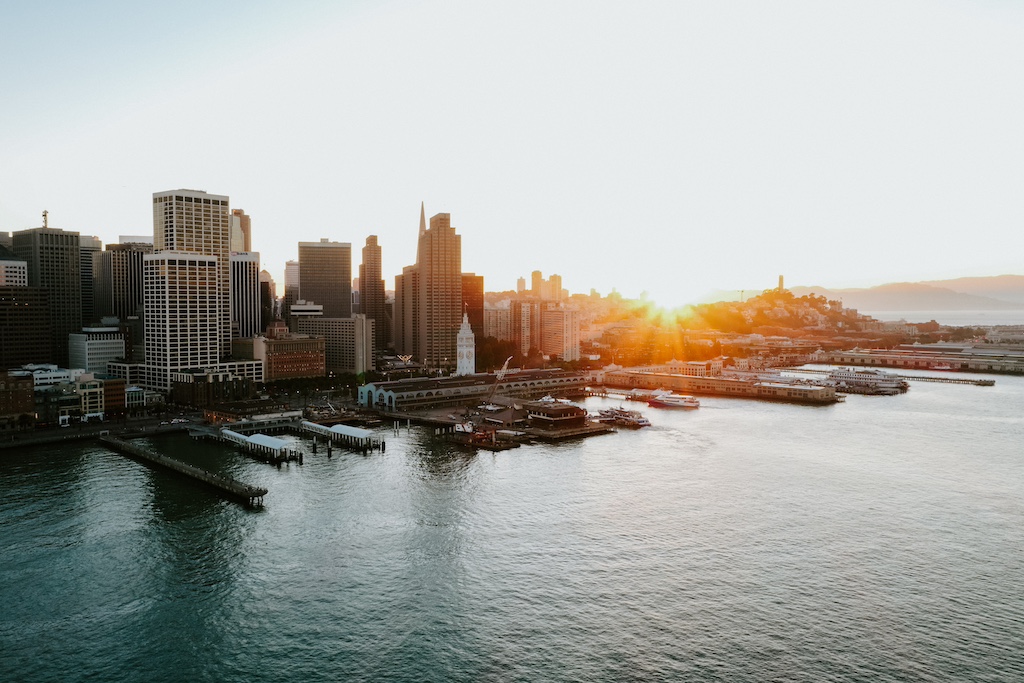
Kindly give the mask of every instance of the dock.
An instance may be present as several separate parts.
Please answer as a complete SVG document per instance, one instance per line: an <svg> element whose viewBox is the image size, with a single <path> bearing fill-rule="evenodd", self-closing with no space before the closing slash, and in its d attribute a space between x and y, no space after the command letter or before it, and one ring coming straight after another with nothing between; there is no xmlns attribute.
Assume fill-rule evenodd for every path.
<svg viewBox="0 0 1024 683"><path fill-rule="evenodd" d="M919 381L982 386L994 386L996 380L986 379L979 379L927 376L905 375L894 373L891 374L897 378L909 381ZM832 370L804 368L785 368L777 368L783 372L804 373L811 374L828 375Z"/></svg>
<svg viewBox="0 0 1024 683"><path fill-rule="evenodd" d="M263 506L263 498L268 492L266 488L251 486L229 477L215 474L159 453L153 450L119 438L106 435L100 437L100 441L113 450L144 464L172 471L200 482L215 489L222 494L233 499L241 501L251 506Z"/></svg>

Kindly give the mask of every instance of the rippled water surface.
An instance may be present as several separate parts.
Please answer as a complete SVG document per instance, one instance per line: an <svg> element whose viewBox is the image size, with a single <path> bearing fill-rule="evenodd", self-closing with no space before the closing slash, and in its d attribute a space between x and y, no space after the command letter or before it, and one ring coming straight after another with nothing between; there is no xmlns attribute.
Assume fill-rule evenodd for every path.
<svg viewBox="0 0 1024 683"><path fill-rule="evenodd" d="M307 450L305 464L275 469L219 445L172 436L151 442L159 450L271 489L264 510L252 511L94 445L0 453L0 681L300 681L323 680L464 681L1016 681L1024 674L1024 379L1000 377L992 388L918 383L902 397L850 397L846 403L824 408L705 398L699 411L643 410L655 426L567 443L474 454L436 441L421 428L382 429L388 450L368 456ZM616 401L589 399L591 410Z"/></svg>

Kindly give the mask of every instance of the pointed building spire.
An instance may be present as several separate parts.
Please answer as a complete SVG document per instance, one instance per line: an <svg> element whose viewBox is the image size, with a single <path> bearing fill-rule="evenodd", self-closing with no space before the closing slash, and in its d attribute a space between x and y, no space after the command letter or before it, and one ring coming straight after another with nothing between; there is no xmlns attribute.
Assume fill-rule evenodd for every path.
<svg viewBox="0 0 1024 683"><path fill-rule="evenodd" d="M421 201L421 213L420 220L419 235L423 235L426 231L425 210L423 201Z"/></svg>

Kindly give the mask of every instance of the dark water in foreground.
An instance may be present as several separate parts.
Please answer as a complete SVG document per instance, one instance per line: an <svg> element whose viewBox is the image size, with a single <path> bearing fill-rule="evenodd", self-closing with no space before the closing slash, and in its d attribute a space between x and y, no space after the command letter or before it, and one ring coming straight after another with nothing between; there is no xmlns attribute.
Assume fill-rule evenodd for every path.
<svg viewBox="0 0 1024 683"><path fill-rule="evenodd" d="M416 428L387 435L386 454L308 455L305 465L276 470L219 446L176 437L153 442L160 449L270 488L265 510L251 511L93 445L0 454L0 681L247 681L380 680L402 681L1017 681L1024 672L1024 379L998 378L994 388L916 383L899 397L850 397L845 404L824 408L707 398L693 413L645 409L654 427L566 444L475 455L440 444Z"/></svg>

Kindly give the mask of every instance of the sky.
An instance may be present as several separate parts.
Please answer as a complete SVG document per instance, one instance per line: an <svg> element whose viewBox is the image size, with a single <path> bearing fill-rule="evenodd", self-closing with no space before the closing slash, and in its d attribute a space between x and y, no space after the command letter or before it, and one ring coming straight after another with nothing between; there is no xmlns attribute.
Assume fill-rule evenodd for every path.
<svg viewBox="0 0 1024 683"><path fill-rule="evenodd" d="M1024 4L1009 0L943 1L531 2L388 1L358 2L181 1L176 3L0 1L0 232L38 227L45 208L51 225L116 243L119 235L152 234L151 193L185 187L226 195L252 218L254 248L279 284L299 241L350 241L356 274L367 235L380 239L386 287L415 257L419 213L449 213L463 244L462 270L483 275L487 291L514 289L519 276L560 274L570 292L612 291L674 308L716 290L766 290L783 274L788 285L839 287L1024 272Z"/></svg>

